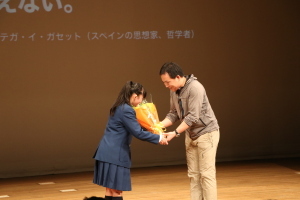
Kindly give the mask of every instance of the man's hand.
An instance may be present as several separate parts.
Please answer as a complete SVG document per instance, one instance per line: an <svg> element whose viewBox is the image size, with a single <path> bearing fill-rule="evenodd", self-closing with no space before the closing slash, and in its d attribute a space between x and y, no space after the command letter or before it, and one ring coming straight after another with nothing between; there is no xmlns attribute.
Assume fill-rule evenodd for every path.
<svg viewBox="0 0 300 200"><path fill-rule="evenodd" d="M166 139L164 135L162 135L162 138L160 142L158 142L162 145L168 145L168 142L167 137Z"/></svg>
<svg viewBox="0 0 300 200"><path fill-rule="evenodd" d="M174 132L163 133L163 136L166 136L167 141L169 141L173 139L176 135L177 134L173 131Z"/></svg>

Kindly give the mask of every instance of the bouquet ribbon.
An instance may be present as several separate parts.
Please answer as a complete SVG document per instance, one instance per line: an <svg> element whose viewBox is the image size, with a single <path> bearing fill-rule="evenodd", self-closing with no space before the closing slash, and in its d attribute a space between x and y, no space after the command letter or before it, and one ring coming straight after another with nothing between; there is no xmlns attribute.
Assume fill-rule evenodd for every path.
<svg viewBox="0 0 300 200"><path fill-rule="evenodd" d="M159 134L164 132L165 130L166 132L166 129L161 122L156 124L155 124L151 126L151 128L153 132L154 133L155 133Z"/></svg>

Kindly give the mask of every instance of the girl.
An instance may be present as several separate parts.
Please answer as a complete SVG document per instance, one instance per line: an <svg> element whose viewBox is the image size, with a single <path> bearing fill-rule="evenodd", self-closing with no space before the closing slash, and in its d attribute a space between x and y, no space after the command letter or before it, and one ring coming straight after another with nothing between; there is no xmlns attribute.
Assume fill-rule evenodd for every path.
<svg viewBox="0 0 300 200"><path fill-rule="evenodd" d="M138 106L146 96L146 92L141 84L130 81L129 80L121 90L115 102L110 110L110 117L106 126L106 129L94 156L95 162L94 178L93 182L106 188L105 197L106 200L123 200L122 191L131 191L131 179L130 175L131 159L130 144L133 136L141 140L156 144L168 145L167 140L161 135L157 135L143 130L136 120L136 115L132 106Z"/></svg>

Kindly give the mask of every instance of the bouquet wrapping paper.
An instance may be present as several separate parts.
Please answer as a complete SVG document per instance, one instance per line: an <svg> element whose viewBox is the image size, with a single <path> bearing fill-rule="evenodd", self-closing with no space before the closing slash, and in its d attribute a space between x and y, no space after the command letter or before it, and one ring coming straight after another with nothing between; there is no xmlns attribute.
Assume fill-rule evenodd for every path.
<svg viewBox="0 0 300 200"><path fill-rule="evenodd" d="M165 127L160 123L158 116L157 110L154 104L146 102L147 103L142 103L139 105L133 108L135 111L137 120L141 126L145 128L149 131L155 134L160 134L164 132L165 131Z"/></svg>

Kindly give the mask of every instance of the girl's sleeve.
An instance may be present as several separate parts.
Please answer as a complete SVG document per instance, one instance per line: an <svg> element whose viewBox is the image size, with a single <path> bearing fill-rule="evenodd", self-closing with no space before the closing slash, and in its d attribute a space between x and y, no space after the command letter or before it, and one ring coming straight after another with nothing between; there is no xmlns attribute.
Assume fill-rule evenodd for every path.
<svg viewBox="0 0 300 200"><path fill-rule="evenodd" d="M146 131L145 132L137 121L134 109L130 107L124 107L124 113L122 119L123 123L125 127L128 131L130 133L135 137L141 140L156 144L158 144L160 139L160 135L154 134L150 132Z"/></svg>

